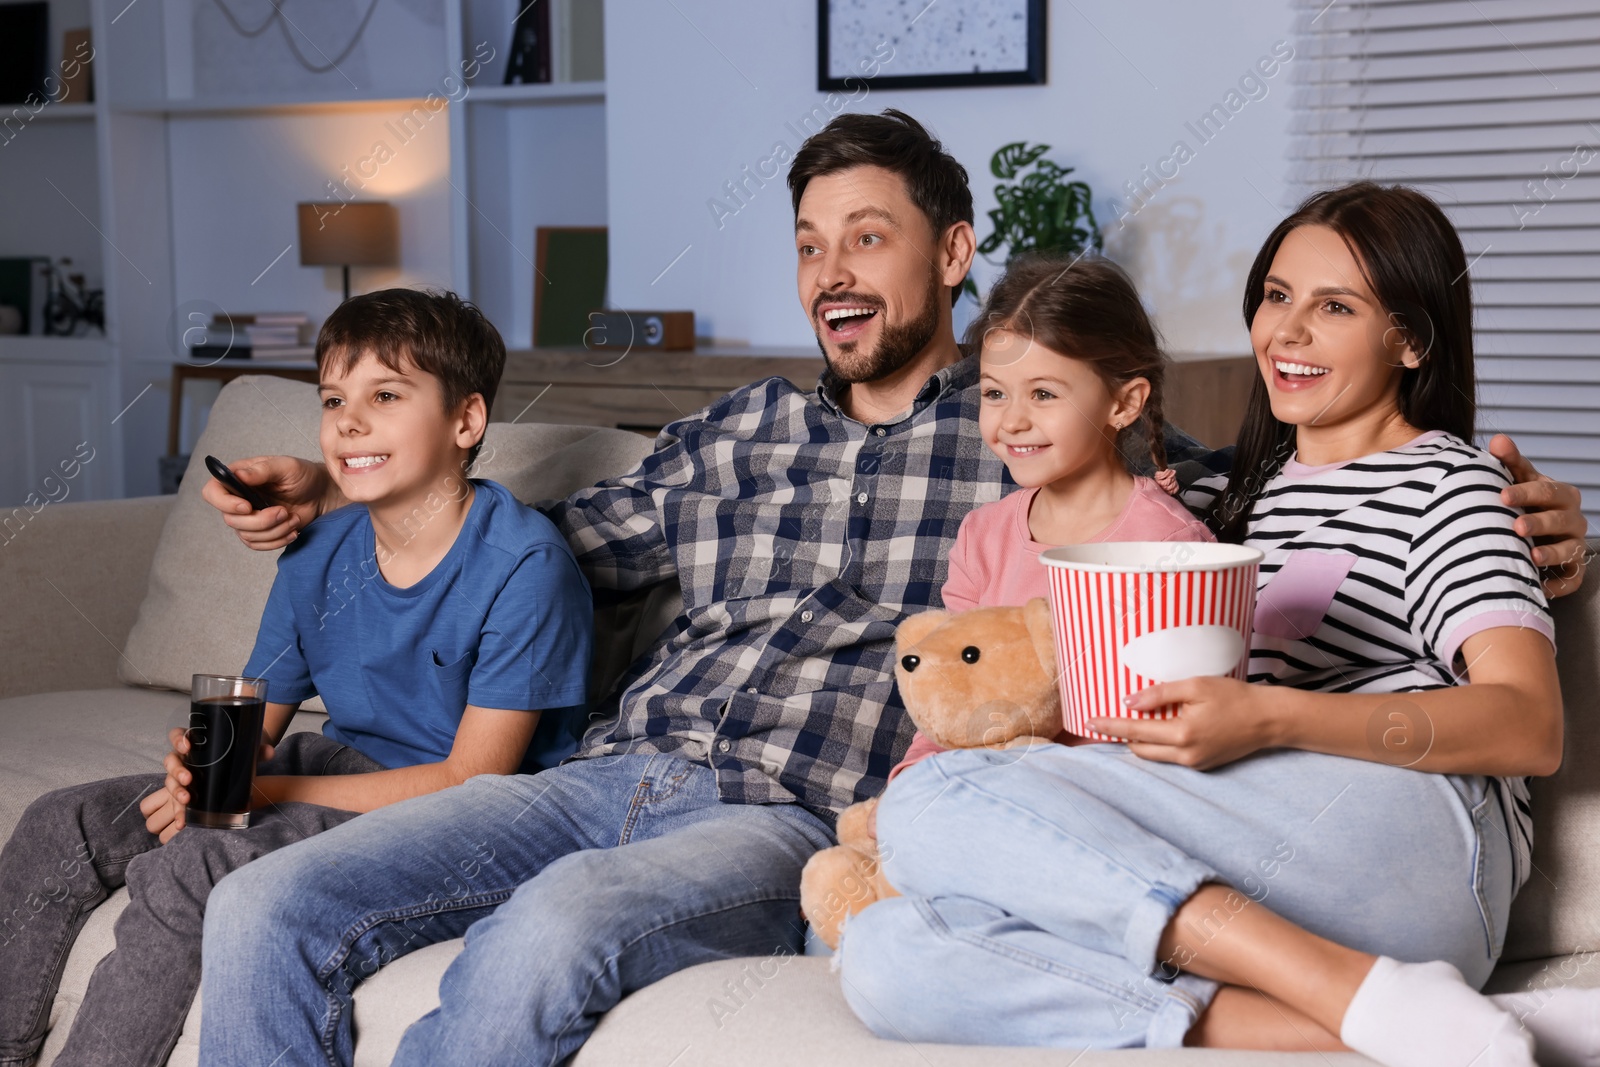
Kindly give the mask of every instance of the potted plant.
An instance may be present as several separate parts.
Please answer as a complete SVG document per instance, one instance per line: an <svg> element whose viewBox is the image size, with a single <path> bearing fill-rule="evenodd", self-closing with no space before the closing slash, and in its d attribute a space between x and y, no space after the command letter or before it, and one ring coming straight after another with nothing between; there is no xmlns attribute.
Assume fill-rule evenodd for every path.
<svg viewBox="0 0 1600 1067"><path fill-rule="evenodd" d="M993 155L990 166L992 175L1003 180L994 189L999 206L987 212L995 230L980 242L977 251L987 258L1004 246L1006 263L1025 252L1045 252L1076 256L1091 248L1099 252L1104 244L1092 211L1090 186L1081 181L1066 181L1074 168L1060 166L1042 157L1052 147L1046 144L1029 145L1022 141L1001 146ZM969 276L961 286L976 299L977 287Z"/></svg>

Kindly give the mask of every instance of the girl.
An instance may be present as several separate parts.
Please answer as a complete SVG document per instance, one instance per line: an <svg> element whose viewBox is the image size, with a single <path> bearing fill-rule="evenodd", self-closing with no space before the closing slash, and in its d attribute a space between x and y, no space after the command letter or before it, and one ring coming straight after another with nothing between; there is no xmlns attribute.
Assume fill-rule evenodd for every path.
<svg viewBox="0 0 1600 1067"><path fill-rule="evenodd" d="M991 291L985 310L968 329L967 345L981 351L979 426L986 444L1004 462L1020 489L967 515L958 532L941 596L946 609L957 612L977 607L1016 605L1048 594L1047 570L1037 557L1050 546L1105 541L1212 541L1211 531L1172 496L1178 482L1166 464L1162 404L1165 363L1154 328L1128 276L1108 259L1082 259L1072 263L1036 256L1014 263ZM919 732L890 778L941 748ZM1160 481L1130 474L1130 459L1146 451ZM1065 743L1081 741L1062 734Z"/></svg>
<svg viewBox="0 0 1600 1067"><path fill-rule="evenodd" d="M948 610L1023 603L1031 597L1048 596L1046 570L1037 555L1049 546L1107 541L1215 540L1205 526L1171 496L1178 482L1165 462L1163 400L1165 362L1153 327L1128 276L1106 259L1081 260L1070 265L1041 257L1014 264L992 290L985 311L968 331L968 344L981 349L980 429L987 446L1001 458L1021 490L969 513L958 533L942 598ZM1158 477L1172 488L1129 474L1130 460L1146 449Z"/></svg>
<svg viewBox="0 0 1600 1067"><path fill-rule="evenodd" d="M1577 1038L1600 1012L1600 990L1567 990L1517 1019L1539 994L1490 998L1476 994L1500 955L1511 897L1526 877L1529 833L1524 775L1553 773L1562 758L1562 712L1548 614L1528 548L1499 499L1506 472L1475 446L1470 298L1461 242L1439 208L1415 191L1362 183L1312 197L1270 234L1249 275L1244 310L1260 372L1230 475L1194 490L1222 536L1263 550L1250 682L1208 677L1151 687L1130 702L1138 710L1179 703L1174 720L1095 720L1094 727L1128 743L949 752L909 769L883 797L877 819L887 877L905 896L877 903L850 921L840 952L846 998L875 1031L912 1040L1002 1044L1356 1049L1387 1065L1532 1065L1535 1036L1544 1067L1600 1059Z"/></svg>

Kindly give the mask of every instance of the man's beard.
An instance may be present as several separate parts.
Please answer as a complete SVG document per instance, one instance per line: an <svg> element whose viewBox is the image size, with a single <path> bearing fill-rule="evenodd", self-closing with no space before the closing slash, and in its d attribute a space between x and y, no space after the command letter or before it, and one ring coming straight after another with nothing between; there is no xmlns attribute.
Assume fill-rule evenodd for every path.
<svg viewBox="0 0 1600 1067"><path fill-rule="evenodd" d="M842 383L856 383L876 381L887 377L905 366L928 346L937 334L943 306L940 302L948 292L938 275L930 273L930 285L921 311L909 322L891 324L885 321L881 328L878 342L870 352L858 353L859 341L844 342L839 347L841 357L855 357L847 361L830 358L827 346L819 332L817 340L828 370ZM880 303L879 316L885 315L885 311Z"/></svg>

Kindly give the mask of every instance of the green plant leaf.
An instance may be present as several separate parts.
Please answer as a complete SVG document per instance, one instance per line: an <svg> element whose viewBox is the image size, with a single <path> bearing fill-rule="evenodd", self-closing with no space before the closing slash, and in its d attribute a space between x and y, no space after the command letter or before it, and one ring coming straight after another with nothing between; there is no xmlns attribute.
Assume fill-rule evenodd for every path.
<svg viewBox="0 0 1600 1067"><path fill-rule="evenodd" d="M1055 177L1047 172L1040 170L1036 170L1021 179L1019 184L1022 189L1037 192L1042 192L1059 188Z"/></svg>
<svg viewBox="0 0 1600 1067"><path fill-rule="evenodd" d="M998 183L995 187L996 208L987 213L995 230L979 244L978 251L986 257L1003 250L1003 261L1009 263L1024 252L1039 251L1075 255L1089 248L1100 249L1104 246L1091 206L1092 194L1086 182L1063 180L1074 171L1041 157L1050 146L1013 142L996 151L990 166L996 177L1017 178L1015 184ZM1019 172L1031 164L1034 170L1018 179Z"/></svg>
<svg viewBox="0 0 1600 1067"><path fill-rule="evenodd" d="M995 230L978 245L978 253L988 256L1001 247L1010 228L1004 210L998 209L991 209L988 213Z"/></svg>
<svg viewBox="0 0 1600 1067"><path fill-rule="evenodd" d="M1009 179L1015 177L1019 169L1039 159L1051 146L1043 144L1028 147L1025 142L1015 142L1003 146L996 151L991 161L991 173L998 178Z"/></svg>
<svg viewBox="0 0 1600 1067"><path fill-rule="evenodd" d="M1075 206L1075 199L1069 190L1066 195L1058 197L1054 203L1050 221L1053 229L1059 233L1070 230L1069 217Z"/></svg>

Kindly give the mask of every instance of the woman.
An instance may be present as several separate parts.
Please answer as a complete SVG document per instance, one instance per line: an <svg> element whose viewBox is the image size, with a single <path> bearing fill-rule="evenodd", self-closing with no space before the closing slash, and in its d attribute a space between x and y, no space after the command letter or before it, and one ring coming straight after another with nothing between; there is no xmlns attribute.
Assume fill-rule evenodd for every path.
<svg viewBox="0 0 1600 1067"><path fill-rule="evenodd" d="M1354 1049L1390 1065L1533 1065L1533 1037L1517 1024L1517 1001L1477 995L1500 953L1511 899L1528 872L1527 775L1554 773L1562 756L1562 710L1548 613L1529 549L1499 498L1506 472L1475 446L1471 306L1461 241L1438 207L1415 191L1362 183L1312 197L1271 233L1252 267L1243 307L1260 371L1231 473L1190 490L1221 537L1265 552L1249 682L1209 677L1151 687L1131 702L1136 710L1181 704L1174 720L1093 720L1093 727L1128 744L941 753L904 772L884 795L876 818L887 877L905 896L875 904L848 922L840 954L846 998L880 1035L957 1043ZM1574 992L1529 1018L1545 1064L1586 1013L1600 1012L1600 992Z"/></svg>

